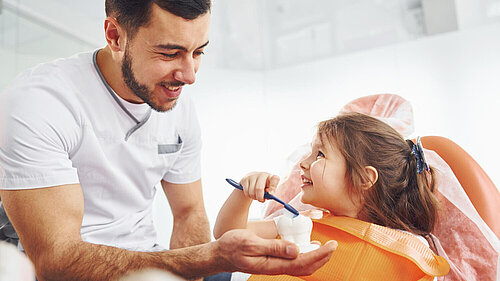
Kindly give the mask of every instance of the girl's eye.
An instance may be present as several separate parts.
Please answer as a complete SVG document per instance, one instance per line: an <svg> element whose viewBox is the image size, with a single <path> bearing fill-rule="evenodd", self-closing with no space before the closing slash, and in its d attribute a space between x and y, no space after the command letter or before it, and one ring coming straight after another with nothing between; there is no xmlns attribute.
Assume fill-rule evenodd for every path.
<svg viewBox="0 0 500 281"><path fill-rule="evenodd" d="M322 152L318 150L316 158L324 158L325 156Z"/></svg>

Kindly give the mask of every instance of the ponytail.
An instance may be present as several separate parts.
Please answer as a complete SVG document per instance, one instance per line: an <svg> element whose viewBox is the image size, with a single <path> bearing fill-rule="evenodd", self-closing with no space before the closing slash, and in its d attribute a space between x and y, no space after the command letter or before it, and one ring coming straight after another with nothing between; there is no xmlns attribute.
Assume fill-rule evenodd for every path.
<svg viewBox="0 0 500 281"><path fill-rule="evenodd" d="M409 228L408 230L416 234L425 235L429 234L433 229L436 220L438 203L433 193L434 189L434 170L428 166L419 141L415 144L410 140L406 140L409 147L407 158L406 179L407 185L406 189L402 191L402 197L399 201L396 212L398 212L401 219Z"/></svg>

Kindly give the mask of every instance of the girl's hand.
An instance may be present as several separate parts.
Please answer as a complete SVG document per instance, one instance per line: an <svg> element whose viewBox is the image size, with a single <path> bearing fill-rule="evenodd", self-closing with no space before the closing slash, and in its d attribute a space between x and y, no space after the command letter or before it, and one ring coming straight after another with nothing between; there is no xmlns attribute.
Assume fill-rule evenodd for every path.
<svg viewBox="0 0 500 281"><path fill-rule="evenodd" d="M278 176L263 172L252 172L243 177L240 183L243 187L245 196L263 203L265 201L264 197L264 193L267 192L272 193L276 188L280 180Z"/></svg>

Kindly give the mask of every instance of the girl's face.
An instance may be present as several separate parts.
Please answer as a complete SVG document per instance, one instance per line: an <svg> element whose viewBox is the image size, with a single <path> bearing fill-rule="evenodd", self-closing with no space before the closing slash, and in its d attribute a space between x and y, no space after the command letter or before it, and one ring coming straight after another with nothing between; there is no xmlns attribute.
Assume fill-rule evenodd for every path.
<svg viewBox="0 0 500 281"><path fill-rule="evenodd" d="M317 134L312 143L312 151L310 155L300 163L303 195L301 201L304 203L313 205L328 210L334 215L341 216L356 217L361 207L361 202L360 197L353 194L351 198L348 192L348 188L351 188L350 184L346 177L346 160L340 152L335 140L330 140L330 142L322 144L320 137Z"/></svg>

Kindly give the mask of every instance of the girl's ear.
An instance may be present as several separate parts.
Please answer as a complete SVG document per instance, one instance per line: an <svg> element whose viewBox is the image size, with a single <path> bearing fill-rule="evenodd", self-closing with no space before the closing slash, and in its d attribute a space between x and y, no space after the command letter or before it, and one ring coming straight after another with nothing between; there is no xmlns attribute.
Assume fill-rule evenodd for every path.
<svg viewBox="0 0 500 281"><path fill-rule="evenodd" d="M370 188L377 182L378 178L378 171L372 166L365 166L365 172L368 177L368 181L364 183L363 183L362 187L365 191L366 190Z"/></svg>

